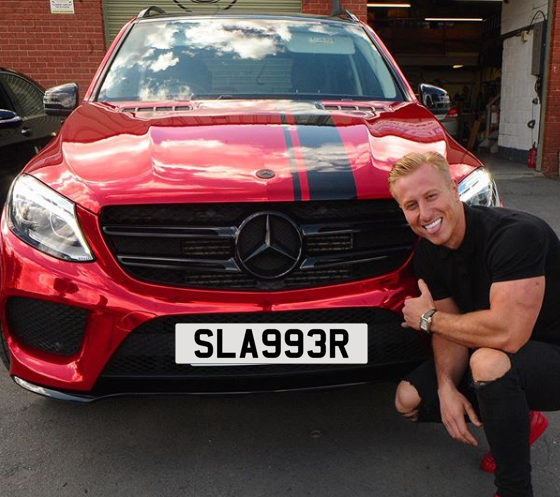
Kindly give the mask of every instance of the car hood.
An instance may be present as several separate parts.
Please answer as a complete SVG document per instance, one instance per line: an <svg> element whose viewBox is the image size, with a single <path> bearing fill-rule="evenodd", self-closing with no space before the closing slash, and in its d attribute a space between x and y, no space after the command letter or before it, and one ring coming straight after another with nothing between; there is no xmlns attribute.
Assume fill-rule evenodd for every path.
<svg viewBox="0 0 560 497"><path fill-rule="evenodd" d="M357 108L344 102L248 101L231 100L187 103L180 106L120 107L97 103L84 103L69 117L57 139L27 167L26 171L85 208L97 213L104 205L157 203L318 200L316 199L388 198L387 176L394 162L410 151L424 152L434 150L448 157L454 154L462 163L465 152L448 137L432 114L417 103L379 104L362 104ZM465 165L454 174L464 175L472 167Z"/></svg>

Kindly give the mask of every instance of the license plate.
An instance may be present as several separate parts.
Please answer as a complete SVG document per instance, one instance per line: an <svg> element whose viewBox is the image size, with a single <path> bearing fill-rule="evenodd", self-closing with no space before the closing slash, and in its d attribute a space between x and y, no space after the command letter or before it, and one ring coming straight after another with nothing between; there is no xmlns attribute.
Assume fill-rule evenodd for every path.
<svg viewBox="0 0 560 497"><path fill-rule="evenodd" d="M368 327L366 323L268 324L245 323L193 324L177 324L175 330L176 344L176 363L196 365L291 364L366 364L368 360Z"/></svg>

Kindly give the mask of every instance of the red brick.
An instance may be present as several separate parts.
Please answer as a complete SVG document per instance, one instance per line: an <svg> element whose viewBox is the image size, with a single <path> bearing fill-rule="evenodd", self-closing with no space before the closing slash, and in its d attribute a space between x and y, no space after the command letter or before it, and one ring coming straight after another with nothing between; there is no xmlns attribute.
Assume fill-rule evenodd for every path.
<svg viewBox="0 0 560 497"><path fill-rule="evenodd" d="M552 39L554 40L550 48L549 59L550 69L548 79L548 86L546 98L546 105L544 122L543 151L541 161L541 172L547 176L558 177L558 154L560 151L560 106L558 102L560 95L560 10L558 7L558 1L555 0L553 10L553 22L550 23L552 30Z"/></svg>
<svg viewBox="0 0 560 497"><path fill-rule="evenodd" d="M51 15L48 0L0 0L0 15L2 22L0 33L2 40L2 65L27 73L46 87L78 79L80 84L84 86L89 83L97 65L105 53L104 34L101 0L75 1L75 15Z"/></svg>
<svg viewBox="0 0 560 497"><path fill-rule="evenodd" d="M328 0L303 0L302 5L303 13L323 15L330 15L332 2ZM349 10L361 20L365 22L367 19L367 0L359 1L347 1L341 0L341 7Z"/></svg>

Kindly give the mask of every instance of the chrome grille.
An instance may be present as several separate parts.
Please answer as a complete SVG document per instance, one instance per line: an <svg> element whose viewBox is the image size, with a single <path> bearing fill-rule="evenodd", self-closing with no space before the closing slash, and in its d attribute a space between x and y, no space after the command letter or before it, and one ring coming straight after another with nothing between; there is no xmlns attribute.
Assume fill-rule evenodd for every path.
<svg viewBox="0 0 560 497"><path fill-rule="evenodd" d="M306 243L307 251L311 253L330 252L334 252L342 250L351 250L353 246L353 233L343 233L341 234L337 234L331 235L325 234L317 236L307 236Z"/></svg>
<svg viewBox="0 0 560 497"><path fill-rule="evenodd" d="M340 201L279 202L259 203L121 206L106 206L101 213L101 225L105 238L121 266L133 277L150 282L176 286L216 289L274 291L312 287L358 280L385 274L399 268L411 254L414 237L396 203L392 200L346 200ZM263 211L279 213L289 217L296 224L302 235L303 245L302 254L295 269L284 276L276 279L261 280L245 271L238 258L235 245L240 225L250 216Z"/></svg>

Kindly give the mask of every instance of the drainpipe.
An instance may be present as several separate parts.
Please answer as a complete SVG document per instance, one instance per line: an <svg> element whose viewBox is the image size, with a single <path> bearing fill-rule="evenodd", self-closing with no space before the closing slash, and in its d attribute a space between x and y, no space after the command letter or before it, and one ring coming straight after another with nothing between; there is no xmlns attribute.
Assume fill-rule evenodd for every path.
<svg viewBox="0 0 560 497"><path fill-rule="evenodd" d="M335 13L339 11L340 11L341 7L340 6L340 0L332 0L332 12Z"/></svg>

